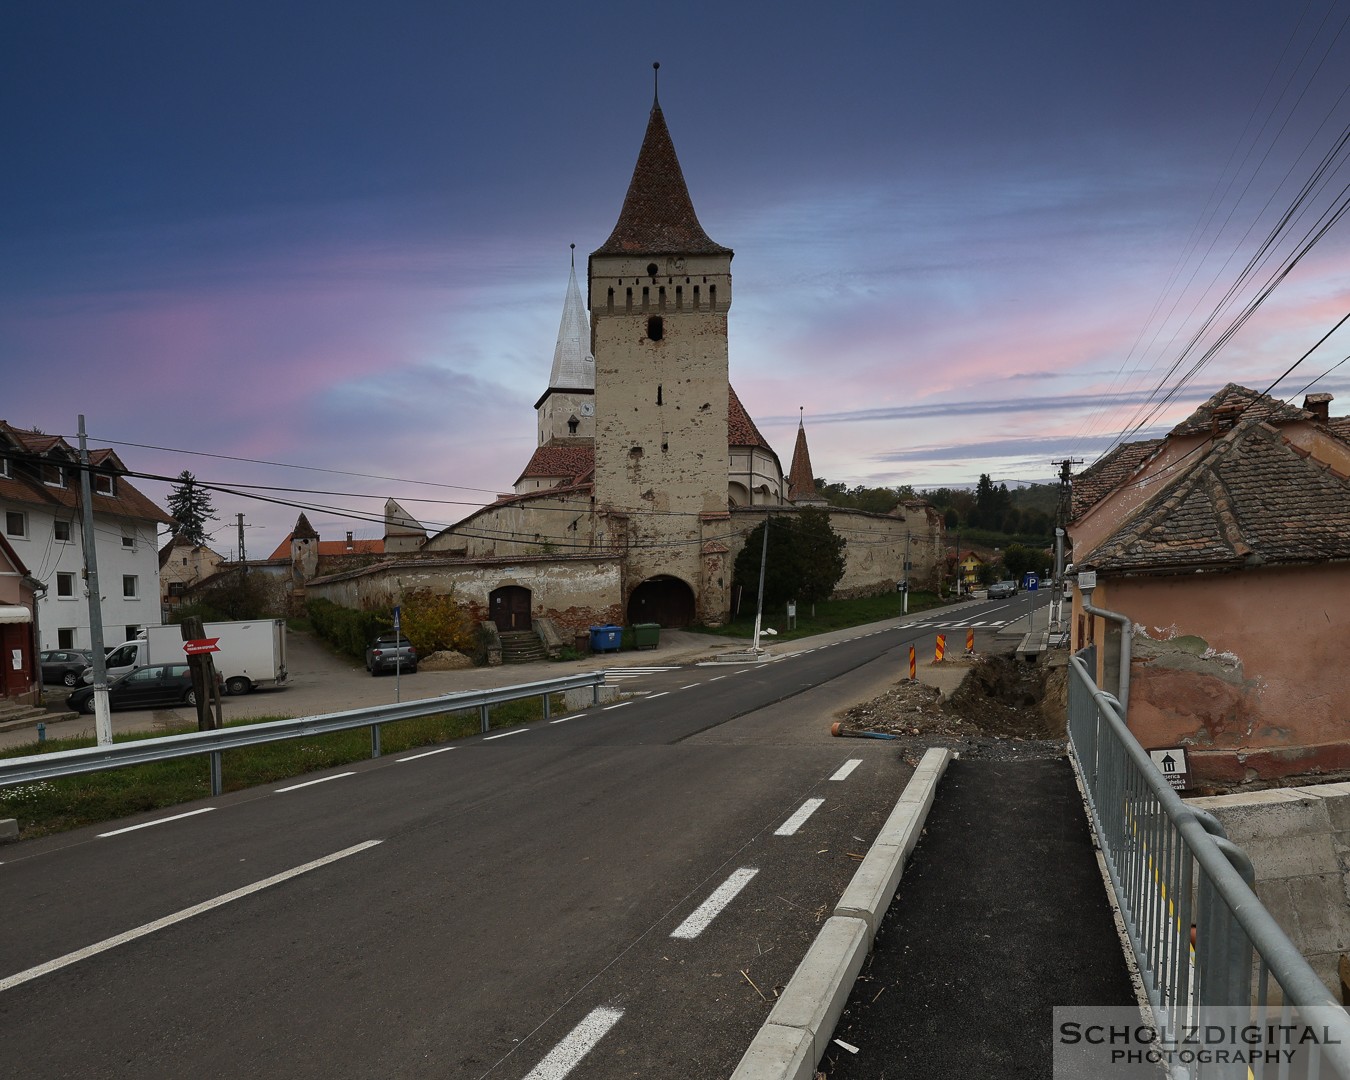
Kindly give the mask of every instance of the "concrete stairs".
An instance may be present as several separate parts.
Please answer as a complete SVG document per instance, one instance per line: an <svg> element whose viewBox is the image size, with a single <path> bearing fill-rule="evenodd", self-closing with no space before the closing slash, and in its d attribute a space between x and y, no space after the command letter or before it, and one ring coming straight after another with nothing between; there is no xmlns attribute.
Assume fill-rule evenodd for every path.
<svg viewBox="0 0 1350 1080"><path fill-rule="evenodd" d="M535 631L510 631L500 633L502 664L531 663L547 659L547 650Z"/></svg>
<svg viewBox="0 0 1350 1080"><path fill-rule="evenodd" d="M41 706L33 706L0 699L0 732L35 727L40 722L46 723L73 718L76 714L72 712L53 712Z"/></svg>

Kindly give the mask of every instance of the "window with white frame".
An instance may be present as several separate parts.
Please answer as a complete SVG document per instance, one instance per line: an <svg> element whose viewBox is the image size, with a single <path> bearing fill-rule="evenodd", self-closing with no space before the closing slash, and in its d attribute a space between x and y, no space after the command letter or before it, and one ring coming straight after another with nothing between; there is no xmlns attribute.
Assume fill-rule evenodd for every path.
<svg viewBox="0 0 1350 1080"><path fill-rule="evenodd" d="M122 582L123 597L126 599L133 599L138 598L138 577L135 575L123 575Z"/></svg>
<svg viewBox="0 0 1350 1080"><path fill-rule="evenodd" d="M57 519L54 523L54 539L58 542L68 543L72 541L71 528L71 521Z"/></svg>
<svg viewBox="0 0 1350 1080"><path fill-rule="evenodd" d="M16 511L7 511L5 515L5 535L12 538L28 538L27 517L25 513Z"/></svg>
<svg viewBox="0 0 1350 1080"><path fill-rule="evenodd" d="M10 459L6 456L0 456L0 477L8 478L12 476Z"/></svg>
<svg viewBox="0 0 1350 1080"><path fill-rule="evenodd" d="M71 599L75 598L75 587L76 575L72 572L58 572L56 576L56 597Z"/></svg>
<svg viewBox="0 0 1350 1080"><path fill-rule="evenodd" d="M60 487L66 487L65 472L60 464L45 461L40 468L41 476L43 483L49 486Z"/></svg>
<svg viewBox="0 0 1350 1080"><path fill-rule="evenodd" d="M72 627L58 628L58 648L63 649L71 649L75 647L75 642L76 628Z"/></svg>
<svg viewBox="0 0 1350 1080"><path fill-rule="evenodd" d="M97 473L93 473L93 489L96 494L111 496L115 496L115 478L112 474Z"/></svg>
<svg viewBox="0 0 1350 1080"><path fill-rule="evenodd" d="M122 536L122 545L124 549L135 549L135 538L134 534L128 534L124 533Z"/></svg>

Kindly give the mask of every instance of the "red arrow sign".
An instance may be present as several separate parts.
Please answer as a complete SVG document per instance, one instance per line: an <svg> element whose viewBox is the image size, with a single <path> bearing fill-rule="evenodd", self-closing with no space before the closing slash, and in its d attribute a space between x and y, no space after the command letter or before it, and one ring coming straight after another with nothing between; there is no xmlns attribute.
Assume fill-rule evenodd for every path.
<svg viewBox="0 0 1350 1080"><path fill-rule="evenodd" d="M209 638L185 641L183 647L186 655L193 655L216 652L220 651L218 647L219 638Z"/></svg>

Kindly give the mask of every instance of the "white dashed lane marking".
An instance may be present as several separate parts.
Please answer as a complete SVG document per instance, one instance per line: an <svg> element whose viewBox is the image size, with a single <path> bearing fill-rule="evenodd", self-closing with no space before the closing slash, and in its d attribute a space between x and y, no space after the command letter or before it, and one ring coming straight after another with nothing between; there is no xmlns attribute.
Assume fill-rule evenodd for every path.
<svg viewBox="0 0 1350 1080"><path fill-rule="evenodd" d="M841 781L847 778L861 763L861 759L850 759L833 775L829 779L833 781Z"/></svg>
<svg viewBox="0 0 1350 1080"><path fill-rule="evenodd" d="M599 1006L590 1012L537 1066L526 1076L524 1080L561 1080L569 1074L623 1016L623 1011Z"/></svg>
<svg viewBox="0 0 1350 1080"><path fill-rule="evenodd" d="M808 800L785 822L775 831L774 836L793 836L809 818L824 802L824 798L814 798Z"/></svg>
<svg viewBox="0 0 1350 1080"><path fill-rule="evenodd" d="M742 868L737 870L721 885L670 934L672 938L691 940L698 937L746 886L758 872L757 868Z"/></svg>

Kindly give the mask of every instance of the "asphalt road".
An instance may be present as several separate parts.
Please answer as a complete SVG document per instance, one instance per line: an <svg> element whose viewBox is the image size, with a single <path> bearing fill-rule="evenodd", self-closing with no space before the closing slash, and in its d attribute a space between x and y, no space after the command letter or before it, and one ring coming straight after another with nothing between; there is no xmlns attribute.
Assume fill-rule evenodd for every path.
<svg viewBox="0 0 1350 1080"><path fill-rule="evenodd" d="M17 845L0 851L6 922L0 949L0 1074L31 1077L532 1077L711 1077L729 1074L853 872L912 769L886 742L831 739L827 728L836 710L877 693L899 675L907 643L930 649L936 621L1001 622L1036 598L1023 597L837 636L768 664L648 672L624 688L648 693L605 709L348 767L140 818Z"/></svg>

